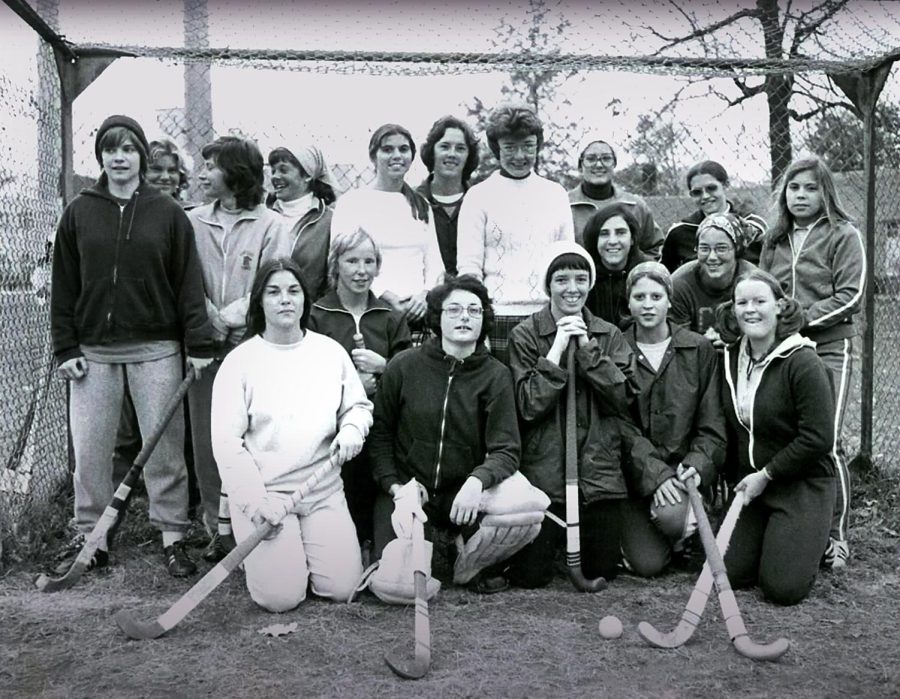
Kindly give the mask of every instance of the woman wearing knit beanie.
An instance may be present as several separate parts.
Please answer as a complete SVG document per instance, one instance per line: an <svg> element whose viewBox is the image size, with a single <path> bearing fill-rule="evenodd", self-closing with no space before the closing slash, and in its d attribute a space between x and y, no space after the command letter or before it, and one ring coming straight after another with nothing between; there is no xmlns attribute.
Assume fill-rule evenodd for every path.
<svg viewBox="0 0 900 699"><path fill-rule="evenodd" d="M623 537L623 554L630 570L641 576L658 575L671 560L673 552L684 552L684 539L692 533L694 522L684 483L689 477L704 489L713 486L725 455L725 424L721 401L716 351L709 340L668 320L672 283L667 269L658 262L644 262L634 267L627 277L626 290L630 310L634 323L623 332L635 355L635 376L640 388L635 411L642 434L652 443L654 451L642 473L631 484L633 498L629 500Z"/></svg>
<svg viewBox="0 0 900 699"><path fill-rule="evenodd" d="M140 125L128 116L114 115L105 120L96 134L95 151L103 172L95 185L75 198L61 216L54 248L51 323L54 350L61 376L71 382L70 425L75 456L75 519L78 533L61 556L60 571L67 570L112 497L112 456L126 380L144 433L156 428L168 400L175 393L183 377L182 344L194 371L209 365L212 354L211 330L204 305L202 280L192 227L177 201L145 183L149 146ZM184 423L179 406L143 469L150 501L150 521L162 534L166 569L176 578L193 574L197 569L183 549L183 536L189 525L187 475L183 453ZM101 542L90 567L101 567L108 563L107 542Z"/></svg>
<svg viewBox="0 0 900 699"><path fill-rule="evenodd" d="M542 309L522 321L509 335L509 355L524 446L520 466L522 473L551 499L550 511L559 518L566 517L567 489L565 434L568 419L566 405L569 361L575 362L577 467L578 489L576 506L581 524L582 575L594 579L602 577L609 581L617 575L621 554L623 515L629 497L625 472L651 448L634 450L638 458L632 459L628 445L641 436L628 417L629 407L636 391L633 374L633 354L617 327L593 315L584 305L595 276L593 261L581 246L572 241L559 241L547 247L542 277L549 300ZM511 560L509 582L529 589L549 584L554 572L553 559L562 547L564 530L547 518L537 538ZM566 358L571 344L575 344L570 360Z"/></svg>
<svg viewBox="0 0 900 699"><path fill-rule="evenodd" d="M314 302L328 292L327 260L331 237L331 225L335 202L339 194L339 187L321 150L313 144L294 148L278 147L268 154L274 198L269 203L270 207L284 216L291 229L288 238L291 245L290 255L300 268Z"/></svg>
<svg viewBox="0 0 900 699"><path fill-rule="evenodd" d="M716 308L731 297L734 284L738 276L755 268L753 264L744 259L744 243L746 236L742 220L733 214L715 214L704 219L697 230L697 259L683 265L672 276L673 291L671 300L672 306L669 316L671 320L711 339L718 348L722 346L714 322Z"/></svg>

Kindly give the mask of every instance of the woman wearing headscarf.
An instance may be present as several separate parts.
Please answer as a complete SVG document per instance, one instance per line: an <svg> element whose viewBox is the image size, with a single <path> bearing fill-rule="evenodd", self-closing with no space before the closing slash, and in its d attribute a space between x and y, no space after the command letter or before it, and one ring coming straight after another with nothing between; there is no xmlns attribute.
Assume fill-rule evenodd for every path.
<svg viewBox="0 0 900 699"><path fill-rule="evenodd" d="M288 237L291 245L289 253L302 272L304 280L314 301L328 292L327 258L331 239L331 224L334 207L339 191L336 180L321 150L315 146L308 145L297 148L278 147L269 153L268 162L271 169L271 182L274 192L274 199L269 202L271 208L284 216L291 227Z"/></svg>

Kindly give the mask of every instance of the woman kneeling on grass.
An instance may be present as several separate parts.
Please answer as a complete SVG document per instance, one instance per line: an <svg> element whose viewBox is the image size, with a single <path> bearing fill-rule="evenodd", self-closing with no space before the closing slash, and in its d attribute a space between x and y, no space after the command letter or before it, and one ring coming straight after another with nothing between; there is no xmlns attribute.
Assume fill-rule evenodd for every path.
<svg viewBox="0 0 900 699"><path fill-rule="evenodd" d="M719 380L717 352L709 340L667 320L673 285L668 270L660 263L650 261L635 266L626 278L626 289L634 324L623 332L636 357L635 375L640 388L636 411L641 432L654 446L648 466L630 486L636 498L630 500L623 537L623 553L632 571L644 577L661 573L676 550L681 549L684 537L692 532L689 501L684 484L688 477L705 486L714 484L717 469L723 462L726 439Z"/></svg>
<svg viewBox="0 0 900 699"><path fill-rule="evenodd" d="M254 602L271 611L287 611L305 600L308 582L316 595L342 601L349 599L362 570L356 532L345 500L339 466L359 453L372 422L372 407L349 356L335 341L306 329L311 305L296 264L287 258L264 263L253 281L247 319L248 339L225 358L214 383L211 420L213 452L230 499L235 540L239 543L265 521L279 527L245 559L247 585ZM330 458L334 467L297 507L291 508L291 494Z"/></svg>
<svg viewBox="0 0 900 699"><path fill-rule="evenodd" d="M833 439L834 403L826 368L815 351L815 344L800 335L804 315L798 302L787 297L775 277L758 269L740 276L733 291L733 301L722 305L717 312L717 326L726 345L724 359L727 387L726 416L738 436L738 456L734 478L741 478L734 491L743 492L748 502L736 526L725 560L731 582L736 589L758 584L769 601L787 605L798 603L809 594L827 544L835 492L834 466L830 456Z"/></svg>
<svg viewBox="0 0 900 699"><path fill-rule="evenodd" d="M426 324L436 336L417 348L404 351L387 364L376 399L375 421L369 446L375 478L382 489L375 502L374 532L376 557L395 536L391 513L403 507L411 477L419 481L429 525L461 535L456 539L458 555L454 567L454 581L459 584L472 581L477 592L495 592L507 586L502 576L475 575L515 553L538 533L536 524L505 526L502 521L481 516L484 492L507 480L518 468L520 444L511 379L508 370L483 346L494 315L485 285L469 275L454 278L428 292Z"/></svg>

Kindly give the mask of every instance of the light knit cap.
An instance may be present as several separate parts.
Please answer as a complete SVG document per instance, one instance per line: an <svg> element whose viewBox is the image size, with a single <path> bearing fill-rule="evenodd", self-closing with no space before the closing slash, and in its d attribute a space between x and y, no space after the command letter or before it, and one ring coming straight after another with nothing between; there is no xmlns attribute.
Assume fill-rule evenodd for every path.
<svg viewBox="0 0 900 699"><path fill-rule="evenodd" d="M596 280L596 270L595 265L591 257L583 247L574 241L563 240L551 243L545 250L545 254L543 263L541 267L545 293L550 297L549 286L548 272L553 262L559 257L566 254L574 254L583 258L587 263L589 267L590 283L590 288L593 288Z"/></svg>

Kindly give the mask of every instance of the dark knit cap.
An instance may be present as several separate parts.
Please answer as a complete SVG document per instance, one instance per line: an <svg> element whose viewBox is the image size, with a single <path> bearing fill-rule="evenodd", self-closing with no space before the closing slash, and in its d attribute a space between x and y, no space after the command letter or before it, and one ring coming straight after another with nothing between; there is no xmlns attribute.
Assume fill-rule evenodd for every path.
<svg viewBox="0 0 900 699"><path fill-rule="evenodd" d="M146 166L146 158L149 153L149 144L142 128L136 120L124 115L113 115L106 118L98 129L95 139L95 155L98 163L102 165L102 157L100 144L104 134L113 127L124 127L133 133L138 141L143 151L141 159L142 165L142 171Z"/></svg>

